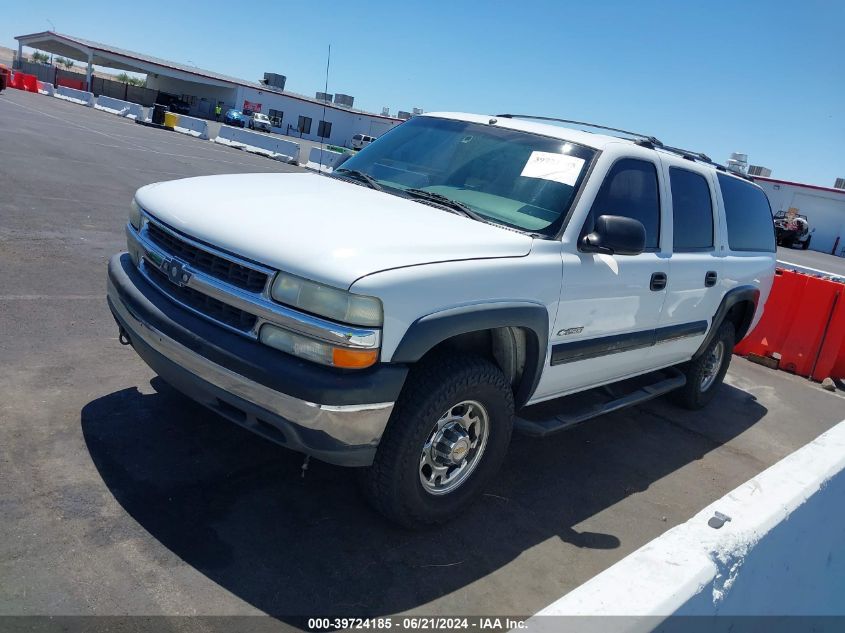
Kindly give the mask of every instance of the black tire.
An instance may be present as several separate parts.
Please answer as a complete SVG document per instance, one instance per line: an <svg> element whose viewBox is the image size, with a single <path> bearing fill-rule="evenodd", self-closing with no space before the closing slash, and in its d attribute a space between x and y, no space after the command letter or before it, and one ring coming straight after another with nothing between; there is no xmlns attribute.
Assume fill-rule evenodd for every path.
<svg viewBox="0 0 845 633"><path fill-rule="evenodd" d="M735 342L735 329L733 323L729 321L725 321L720 325L716 335L703 353L696 359L679 367L687 379L686 386L671 393L671 399L677 404L687 409L694 410L700 409L707 405L714 396L722 382L730 364ZM704 379L708 372L711 356L715 349L722 344L721 364L713 380L703 390Z"/></svg>
<svg viewBox="0 0 845 633"><path fill-rule="evenodd" d="M455 353L435 355L412 369L380 443L373 466L361 471L361 484L365 495L373 507L389 519L405 527L415 529L448 521L465 509L482 491L499 470L504 460L511 436L514 411L513 392L502 371L490 361L480 357ZM488 433L486 445L475 466L460 485L450 492L435 495L424 488L420 477L422 451L439 419L458 404L469 400L480 403L487 412Z"/></svg>
<svg viewBox="0 0 845 633"><path fill-rule="evenodd" d="M808 250L810 245L811 237L806 240L806 241L802 243L802 250Z"/></svg>

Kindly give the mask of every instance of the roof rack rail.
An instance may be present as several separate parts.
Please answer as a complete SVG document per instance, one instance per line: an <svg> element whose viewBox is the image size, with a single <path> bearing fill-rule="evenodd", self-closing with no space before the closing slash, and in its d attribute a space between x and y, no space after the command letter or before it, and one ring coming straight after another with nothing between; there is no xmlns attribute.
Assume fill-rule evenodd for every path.
<svg viewBox="0 0 845 633"><path fill-rule="evenodd" d="M499 114L495 117L504 118L515 118L557 122L578 125L625 134L631 136L636 137L654 146L662 146L662 143L654 136L606 126L580 121L551 117L517 114Z"/></svg>
<svg viewBox="0 0 845 633"><path fill-rule="evenodd" d="M565 123L572 124L620 133L636 137L635 144L652 149L660 149L680 156L691 161L699 161L710 165L719 171L735 175L753 182L752 178L744 174L732 171L725 166L712 160L709 156L703 153L665 145L654 136L586 122L551 117L505 113L494 116L501 118L516 118Z"/></svg>

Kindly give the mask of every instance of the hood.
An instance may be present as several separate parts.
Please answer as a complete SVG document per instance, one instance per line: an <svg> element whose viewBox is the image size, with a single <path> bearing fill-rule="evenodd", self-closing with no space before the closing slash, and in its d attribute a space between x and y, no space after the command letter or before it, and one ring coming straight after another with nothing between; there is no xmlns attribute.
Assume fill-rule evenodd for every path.
<svg viewBox="0 0 845 633"><path fill-rule="evenodd" d="M356 280L374 272L429 263L484 258L518 257L527 255L531 249L532 237L489 225L433 207L337 179L313 174L276 174L208 176L158 183L141 188L135 197L142 208L172 227L196 239L264 265L337 287L348 288Z"/></svg>

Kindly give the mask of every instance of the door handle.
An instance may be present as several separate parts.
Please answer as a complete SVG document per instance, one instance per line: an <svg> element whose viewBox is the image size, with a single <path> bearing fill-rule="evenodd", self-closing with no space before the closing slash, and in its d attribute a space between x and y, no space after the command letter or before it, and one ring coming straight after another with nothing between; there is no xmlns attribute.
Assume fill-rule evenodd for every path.
<svg viewBox="0 0 845 633"><path fill-rule="evenodd" d="M650 290L654 291L658 291L662 290L666 288L668 278L666 274L662 272L656 272L652 274L650 281Z"/></svg>
<svg viewBox="0 0 845 633"><path fill-rule="evenodd" d="M705 276L705 281L704 283L705 287L712 287L716 285L718 277L717 273L714 271L708 271Z"/></svg>

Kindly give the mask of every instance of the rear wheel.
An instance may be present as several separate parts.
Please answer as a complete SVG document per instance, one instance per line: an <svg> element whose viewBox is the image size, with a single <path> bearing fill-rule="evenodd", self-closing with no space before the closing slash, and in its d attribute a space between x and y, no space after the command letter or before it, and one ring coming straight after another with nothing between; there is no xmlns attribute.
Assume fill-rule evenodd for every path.
<svg viewBox="0 0 845 633"><path fill-rule="evenodd" d="M808 237L806 241L802 243L802 250L808 250L810 245L811 237Z"/></svg>
<svg viewBox="0 0 845 633"><path fill-rule="evenodd" d="M417 528L450 520L463 511L482 491L499 469L504 459L511 435L514 406L511 388L501 370L487 359L466 355L452 354L433 357L412 370L382 439L373 465L362 473L363 490L371 504L388 518L406 527Z"/></svg>
<svg viewBox="0 0 845 633"><path fill-rule="evenodd" d="M729 366L735 342L735 329L733 323L729 321L725 321L720 325L716 335L701 356L679 368L684 372L687 381L684 387L672 393L671 397L679 405L692 410L700 409L710 402L723 380Z"/></svg>

